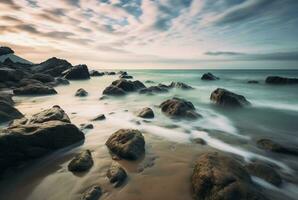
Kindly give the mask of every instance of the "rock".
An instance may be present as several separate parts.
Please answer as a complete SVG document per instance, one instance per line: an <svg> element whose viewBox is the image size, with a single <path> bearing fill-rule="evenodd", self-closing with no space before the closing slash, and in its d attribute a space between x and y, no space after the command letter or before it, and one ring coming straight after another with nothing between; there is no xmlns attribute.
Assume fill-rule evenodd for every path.
<svg viewBox="0 0 298 200"><path fill-rule="evenodd" d="M15 108L13 106L11 103L11 102L4 100L0 100L0 123L1 123L9 121L20 118L24 117L23 116L23 114Z"/></svg>
<svg viewBox="0 0 298 200"><path fill-rule="evenodd" d="M9 54L13 54L14 52L11 48L2 46L0 48L0 56Z"/></svg>
<svg viewBox="0 0 298 200"><path fill-rule="evenodd" d="M69 80L81 80L90 79L89 71L87 65L77 65L73 67L64 72L63 73L64 77Z"/></svg>
<svg viewBox="0 0 298 200"><path fill-rule="evenodd" d="M177 98L173 98L163 102L159 107L161 108L162 112L171 117L178 118L182 118L195 119L202 116L200 114L196 113L194 105L190 102L183 99Z"/></svg>
<svg viewBox="0 0 298 200"><path fill-rule="evenodd" d="M129 74L125 71L120 71L116 74L124 75L128 75Z"/></svg>
<svg viewBox="0 0 298 200"><path fill-rule="evenodd" d="M81 154L76 155L68 165L68 170L74 172L83 172L89 170L93 165L93 161L92 156L90 150L85 150L80 153Z"/></svg>
<svg viewBox="0 0 298 200"><path fill-rule="evenodd" d="M240 165L240 163L228 156L223 155L218 153L207 153L200 155L195 165L191 178L191 182L194 198L198 200L228 200L232 199L243 200L252 199L257 200L266 199L255 189L253 184L249 175L243 166Z"/></svg>
<svg viewBox="0 0 298 200"><path fill-rule="evenodd" d="M81 200L97 200L101 197L102 193L102 191L100 187L98 186L93 186L93 187L86 191L81 198Z"/></svg>
<svg viewBox="0 0 298 200"><path fill-rule="evenodd" d="M289 78L277 76L268 76L265 81L268 84L298 84L298 78Z"/></svg>
<svg viewBox="0 0 298 200"><path fill-rule="evenodd" d="M154 113L152 109L148 107L145 107L147 108L143 108L138 114L138 117L145 118L154 118Z"/></svg>
<svg viewBox="0 0 298 200"><path fill-rule="evenodd" d="M72 124L59 121L49 121L42 123L21 125L10 127L1 131L0 136L0 171L2 172L6 169L11 167L15 167L27 161L37 158L41 157L53 151L76 143L84 139L84 135L76 126Z"/></svg>
<svg viewBox="0 0 298 200"><path fill-rule="evenodd" d="M0 70L0 82L10 82L8 81L16 83L20 81L22 79L26 77L26 75L23 71L15 69L5 67L1 67Z"/></svg>
<svg viewBox="0 0 298 200"><path fill-rule="evenodd" d="M247 81L247 83L252 84L258 84L260 82L255 80L254 80L251 80Z"/></svg>
<svg viewBox="0 0 298 200"><path fill-rule="evenodd" d="M14 105L14 102L12 98L12 95L7 93L0 93L0 101L2 101L3 103L3 101L9 104L10 105Z"/></svg>
<svg viewBox="0 0 298 200"><path fill-rule="evenodd" d="M32 68L33 72L37 73L41 73L50 75L54 77L62 76L61 75L63 71L67 70L73 66L68 62L68 61L54 57L53 57L39 64L32 66Z"/></svg>
<svg viewBox="0 0 298 200"><path fill-rule="evenodd" d="M182 82L173 82L168 86L171 88L176 88L185 90L194 89L194 88Z"/></svg>
<svg viewBox="0 0 298 200"><path fill-rule="evenodd" d="M116 73L114 72L105 72L106 75L116 75Z"/></svg>
<svg viewBox="0 0 298 200"><path fill-rule="evenodd" d="M219 88L218 88L214 91L213 91L210 97L210 100L214 102L215 102L215 104L223 106L237 107L241 107L250 105L250 102L246 100L246 99L244 96L236 94L225 89Z"/></svg>
<svg viewBox="0 0 298 200"><path fill-rule="evenodd" d="M81 130L88 129L93 129L94 128L93 124L81 124Z"/></svg>
<svg viewBox="0 0 298 200"><path fill-rule="evenodd" d="M103 114L101 114L97 116L90 121L101 121L106 119L105 115Z"/></svg>
<svg viewBox="0 0 298 200"><path fill-rule="evenodd" d="M126 94L126 92L120 88L117 87L113 85L109 85L111 86L106 87L103 92L104 95L117 96L121 96Z"/></svg>
<svg viewBox="0 0 298 200"><path fill-rule="evenodd" d="M48 95L57 94L56 90L53 88L52 87L41 84L30 84L28 85L14 89L13 92L16 95Z"/></svg>
<svg viewBox="0 0 298 200"><path fill-rule="evenodd" d="M32 74L31 79L37 80L43 83L53 82L55 81L54 77L53 77L50 75L39 73L37 73L33 75Z"/></svg>
<svg viewBox="0 0 298 200"><path fill-rule="evenodd" d="M60 77L59 77L55 79L56 84L59 85L69 85L70 83L67 79Z"/></svg>
<svg viewBox="0 0 298 200"><path fill-rule="evenodd" d="M144 154L145 150L145 141L143 136L141 132L137 130L131 129L121 129L112 134L106 142L106 144L110 151L117 156L124 159L132 160L136 160L142 156Z"/></svg>
<svg viewBox="0 0 298 200"><path fill-rule="evenodd" d="M246 164L246 168L251 175L256 176L267 181L268 182L276 186L280 186L282 182L282 180L279 174L276 172L274 168L267 164L259 161L251 163L250 162L247 166Z"/></svg>
<svg viewBox="0 0 298 200"><path fill-rule="evenodd" d="M296 148L286 147L269 139L261 139L257 141L257 146L262 149L273 152L287 154L298 155L298 149Z"/></svg>
<svg viewBox="0 0 298 200"><path fill-rule="evenodd" d="M156 86L149 86L151 87L141 89L139 92L141 94L147 94L160 93L164 93L168 92L168 89L164 87Z"/></svg>
<svg viewBox="0 0 298 200"><path fill-rule="evenodd" d="M154 84L155 82L151 80L146 80L145 83Z"/></svg>
<svg viewBox="0 0 298 200"><path fill-rule="evenodd" d="M192 139L192 142L197 144L206 145L207 144L205 140L201 138L196 138Z"/></svg>
<svg viewBox="0 0 298 200"><path fill-rule="evenodd" d="M72 123L71 122L68 116L63 109L62 109L58 106L53 106L52 108L44 110L40 112L33 115L32 116L29 121L30 124L41 123L48 122L46 121L51 121L55 120L68 123Z"/></svg>
<svg viewBox="0 0 298 200"><path fill-rule="evenodd" d="M30 85L37 84L44 85L41 81L34 79L25 78L21 80L20 79L18 86L19 84L19 87Z"/></svg>
<svg viewBox="0 0 298 200"><path fill-rule="evenodd" d="M124 79L133 79L133 76L127 75L120 75L119 78Z"/></svg>
<svg viewBox="0 0 298 200"><path fill-rule="evenodd" d="M211 73L206 73L202 75L204 76L201 77L202 80L218 80L220 79Z"/></svg>
<svg viewBox="0 0 298 200"><path fill-rule="evenodd" d="M95 77L102 76L105 74L103 72L99 72L96 70L90 70L89 74L91 75L89 76Z"/></svg>
<svg viewBox="0 0 298 200"><path fill-rule="evenodd" d="M125 182L127 175L126 171L117 163L115 162L114 161L110 167L107 172L107 176L110 182L110 183L114 184L114 187L118 187L122 185Z"/></svg>
<svg viewBox="0 0 298 200"><path fill-rule="evenodd" d="M88 92L82 88L81 88L77 90L75 94L75 96L80 97L84 97L88 96Z"/></svg>

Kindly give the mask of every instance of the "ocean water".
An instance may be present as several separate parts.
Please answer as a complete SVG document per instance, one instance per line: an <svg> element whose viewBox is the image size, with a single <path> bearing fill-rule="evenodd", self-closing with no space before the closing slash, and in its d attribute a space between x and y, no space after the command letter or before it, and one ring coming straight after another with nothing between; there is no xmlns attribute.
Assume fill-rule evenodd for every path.
<svg viewBox="0 0 298 200"><path fill-rule="evenodd" d="M155 137L161 140L182 145L191 145L192 139L203 138L210 148L230 153L239 156L247 162L257 159L265 161L275 166L283 177L284 182L281 188L277 188L255 177L253 180L262 187L277 194L273 199L277 199L285 194L290 199L296 199L298 187L298 161L297 157L266 152L256 147L256 140L263 138L269 138L288 146L297 146L298 142L298 85L268 85L264 83L266 76L275 75L298 78L298 71L292 70L170 70L128 70L129 75L133 76L137 80L144 82L146 86L157 85L158 83L169 84L173 81L183 82L195 88L195 90L187 90L173 89L168 93L152 95L144 95L133 93L123 97L110 97L104 100L99 100L105 87L118 78L118 75L112 76L95 77L86 81L71 81L70 86L57 86L58 95L39 97L15 97L18 109L28 116L57 104L62 107L70 117L72 122L78 125L89 122L94 117L99 114L105 114L107 119L99 122L94 122L95 128L86 132L86 140L83 145L72 150L66 150L55 155L60 158L60 170L66 165L68 156L72 153L82 148L99 148L106 152L104 144L109 135L120 128L134 128L139 129L149 135L148 137ZM158 105L171 97L180 97L192 102L198 111L203 117L195 121L173 120L162 114ZM210 102L210 93L218 87L243 95L253 104L249 107L238 109L227 109L219 107ZM57 175L51 178L40 175L42 179L28 195L28 199L39 199L49 186L54 187L56 181L63 179ZM156 118L144 121L136 116L136 112L144 107L151 107L154 111ZM216 81L203 81L199 78L206 72L211 72L221 79ZM83 88L89 92L89 96L81 98L73 97L78 88ZM53 161L53 156L42 161L45 168L51 168L49 163ZM257 80L260 84L248 84L247 80ZM65 194L61 192L52 198L60 199ZM155 83L145 83L146 80L154 81ZM54 175L59 170L53 170ZM70 188L64 192L70 192Z"/></svg>

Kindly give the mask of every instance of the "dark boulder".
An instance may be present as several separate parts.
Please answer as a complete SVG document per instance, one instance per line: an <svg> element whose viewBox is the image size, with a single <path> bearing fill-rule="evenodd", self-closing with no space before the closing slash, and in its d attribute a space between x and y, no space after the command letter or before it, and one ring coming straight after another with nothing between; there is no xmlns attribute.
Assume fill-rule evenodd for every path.
<svg viewBox="0 0 298 200"><path fill-rule="evenodd" d="M48 95L57 94L57 91L53 88L49 86L47 86L43 84L30 84L28 85L14 89L13 92L16 95Z"/></svg>
<svg viewBox="0 0 298 200"><path fill-rule="evenodd" d="M52 121L54 120L68 123L72 123L71 122L68 116L63 109L62 109L58 106L53 106L52 108L44 110L40 112L33 115L32 116L29 121L30 124L39 123L43 123L48 121Z"/></svg>
<svg viewBox="0 0 298 200"><path fill-rule="evenodd" d="M223 106L237 107L241 107L250 105L250 102L246 100L246 99L244 96L236 94L232 92L225 89L219 88L212 92L212 93L210 97L210 100L214 102L215 104Z"/></svg>
<svg viewBox="0 0 298 200"><path fill-rule="evenodd" d="M250 164L246 165L246 168L251 175L256 176L263 179L272 184L276 186L280 186L282 182L281 176L275 171L275 169L268 164L260 162L261 161L255 161L257 162L249 163Z"/></svg>
<svg viewBox="0 0 298 200"><path fill-rule="evenodd" d="M218 153L207 153L200 155L195 165L191 178L191 182L194 198L198 200L229 200L233 199L242 200L252 199L257 200L262 200L266 198L260 194L254 186L249 175L243 166L239 162L228 156L223 155Z"/></svg>
<svg viewBox="0 0 298 200"><path fill-rule="evenodd" d="M125 71L120 71L118 72L116 73L118 74L123 75L127 75L129 74Z"/></svg>
<svg viewBox="0 0 298 200"><path fill-rule="evenodd" d="M16 69L9 68L5 67L1 67L3 68L0 68L0 82L7 82L9 81L14 82L18 82L22 79L26 77L26 73L20 70Z"/></svg>
<svg viewBox="0 0 298 200"><path fill-rule="evenodd" d="M154 113L152 109L148 107L145 107L147 108L143 108L138 114L138 117L145 118L154 118Z"/></svg>
<svg viewBox="0 0 298 200"><path fill-rule="evenodd" d="M30 124L14 126L8 128L1 131L0 138L0 172L10 167L15 167L25 162L45 155L55 150L71 145L80 141L84 139L84 135L76 126L72 124L59 121L48 121L43 123L37 124Z"/></svg>
<svg viewBox="0 0 298 200"><path fill-rule="evenodd" d="M81 124L81 130L89 129L93 129L94 128L93 124Z"/></svg>
<svg viewBox="0 0 298 200"><path fill-rule="evenodd" d="M81 200L97 200L101 197L102 193L102 191L100 187L98 186L93 186L93 187L89 189L82 195Z"/></svg>
<svg viewBox="0 0 298 200"><path fill-rule="evenodd" d="M20 87L29 85L38 84L42 85L44 84L40 81L35 79L25 78L21 80L20 80L18 84L19 86Z"/></svg>
<svg viewBox="0 0 298 200"><path fill-rule="evenodd" d="M97 116L90 121L101 121L106 119L105 115L103 114L101 114Z"/></svg>
<svg viewBox="0 0 298 200"><path fill-rule="evenodd" d="M268 84L278 84L276 85L281 84L279 85L288 84L298 84L298 78L289 78L277 76L268 76L265 81Z"/></svg>
<svg viewBox="0 0 298 200"><path fill-rule="evenodd" d="M111 86L106 87L103 92L104 95L119 96L125 95L126 93L124 90L113 85L109 85Z"/></svg>
<svg viewBox="0 0 298 200"><path fill-rule="evenodd" d="M141 94L147 94L162 93L167 93L168 91L169 90L165 87L157 86L149 86L151 87L141 89L139 92Z"/></svg>
<svg viewBox="0 0 298 200"><path fill-rule="evenodd" d="M13 106L10 101L2 100L0 98L0 123L6 122L9 121L20 118L24 117L23 116L23 114L15 108Z"/></svg>
<svg viewBox="0 0 298 200"><path fill-rule="evenodd" d="M119 78L124 79L133 79L133 76L127 75L120 75Z"/></svg>
<svg viewBox="0 0 298 200"><path fill-rule="evenodd" d="M185 90L194 89L194 88L182 82L173 82L168 86L171 88L176 88Z"/></svg>
<svg viewBox="0 0 298 200"><path fill-rule="evenodd" d="M81 88L77 90L75 94L75 96L80 97L84 97L88 96L88 92L82 88Z"/></svg>
<svg viewBox="0 0 298 200"><path fill-rule="evenodd" d="M144 154L145 150L145 141L143 136L141 132L137 130L131 129L121 129L112 134L106 142L106 144L110 151L117 156L124 159L132 160L136 160L142 156Z"/></svg>
<svg viewBox="0 0 298 200"><path fill-rule="evenodd" d="M63 72L66 70L67 70L73 66L68 62L68 61L54 57L53 57L39 64L32 66L32 68L33 72L37 73L41 73L50 75L56 77L61 76L62 72Z"/></svg>
<svg viewBox="0 0 298 200"><path fill-rule="evenodd" d="M70 83L67 79L60 77L58 77L55 79L56 85L69 85Z"/></svg>
<svg viewBox="0 0 298 200"><path fill-rule="evenodd" d="M206 73L202 75L201 79L204 80L218 80L220 79L211 73Z"/></svg>
<svg viewBox="0 0 298 200"><path fill-rule="evenodd" d="M250 80L248 81L247 82L247 83L252 84L258 84L260 82L256 80Z"/></svg>
<svg viewBox="0 0 298 200"><path fill-rule="evenodd" d="M0 101L3 101L9 104L10 105L14 105L14 102L12 98L12 95L7 93L0 93Z"/></svg>
<svg viewBox="0 0 298 200"><path fill-rule="evenodd" d="M13 54L14 52L11 48L2 46L0 48L0 56L9 54Z"/></svg>
<svg viewBox="0 0 298 200"><path fill-rule="evenodd" d="M116 75L116 72L105 72L105 75Z"/></svg>
<svg viewBox="0 0 298 200"><path fill-rule="evenodd" d="M90 70L90 73L89 71L90 76L95 77L102 76L105 74L102 72L100 72L96 70Z"/></svg>
<svg viewBox="0 0 298 200"><path fill-rule="evenodd" d="M90 150L84 150L79 154L74 157L68 165L68 170L74 172L83 172L89 170L93 165L93 159Z"/></svg>
<svg viewBox="0 0 298 200"><path fill-rule="evenodd" d="M81 80L90 79L89 71L87 65L77 65L71 68L66 71L63 72L64 77L69 80Z"/></svg>
<svg viewBox="0 0 298 200"><path fill-rule="evenodd" d="M262 149L273 152L287 154L298 155L298 148L290 147L286 147L276 142L269 139L261 139L257 141L257 146Z"/></svg>
<svg viewBox="0 0 298 200"><path fill-rule="evenodd" d="M50 75L39 73L37 73L33 75L29 78L37 80L43 83L47 83L56 81L55 80L54 77L53 77Z"/></svg>
<svg viewBox="0 0 298 200"><path fill-rule="evenodd" d="M201 115L196 112L195 109L194 105L189 101L179 98L173 98L163 102L159 107L161 108L162 112L171 117L176 118L197 119L195 118L201 117Z"/></svg>
<svg viewBox="0 0 298 200"><path fill-rule="evenodd" d="M113 187L118 187L122 185L125 181L127 177L127 173L126 172L118 163L114 162L113 162L111 166L109 168L107 172L107 176L110 182L111 183L115 186Z"/></svg>

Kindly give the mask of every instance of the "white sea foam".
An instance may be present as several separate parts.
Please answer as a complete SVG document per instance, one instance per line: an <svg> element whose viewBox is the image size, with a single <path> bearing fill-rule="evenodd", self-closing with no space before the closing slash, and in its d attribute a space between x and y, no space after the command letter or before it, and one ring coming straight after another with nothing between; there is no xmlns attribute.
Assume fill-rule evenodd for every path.
<svg viewBox="0 0 298 200"><path fill-rule="evenodd" d="M284 103L269 101L254 101L252 102L253 106L258 107L262 107L276 109L281 110L298 111L298 104L294 104Z"/></svg>

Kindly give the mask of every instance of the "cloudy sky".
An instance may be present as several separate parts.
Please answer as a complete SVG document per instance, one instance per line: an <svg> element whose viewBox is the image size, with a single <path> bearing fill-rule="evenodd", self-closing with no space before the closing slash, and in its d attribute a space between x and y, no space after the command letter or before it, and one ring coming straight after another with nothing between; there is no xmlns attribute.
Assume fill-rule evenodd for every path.
<svg viewBox="0 0 298 200"><path fill-rule="evenodd" d="M74 64L85 63L93 67L106 68L294 68L298 69L298 0L53 0L49 1L41 0L0 0L0 45L10 46L21 56L34 62L40 62L50 57L54 56L67 59Z"/></svg>

